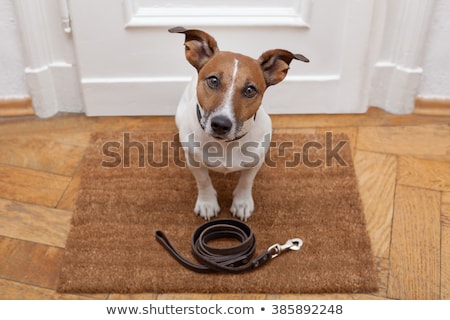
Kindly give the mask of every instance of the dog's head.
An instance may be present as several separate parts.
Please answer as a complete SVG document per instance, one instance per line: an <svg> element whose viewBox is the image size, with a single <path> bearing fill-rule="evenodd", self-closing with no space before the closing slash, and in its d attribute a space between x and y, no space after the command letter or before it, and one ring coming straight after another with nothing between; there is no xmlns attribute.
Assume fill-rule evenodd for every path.
<svg viewBox="0 0 450 320"><path fill-rule="evenodd" d="M309 62L307 58L300 54L294 54L286 50L278 49L266 51L257 60L241 54L219 50L216 40L206 32L199 30L188 30L182 27L177 27L168 30L172 33L185 33L185 53L187 61L196 68L198 73L197 95L199 104L198 111L200 122L206 133L216 138L231 141L243 136L246 132L244 127L247 122L251 122L261 104L264 93L267 88L280 82L284 79L289 69L289 65L293 59Z"/></svg>

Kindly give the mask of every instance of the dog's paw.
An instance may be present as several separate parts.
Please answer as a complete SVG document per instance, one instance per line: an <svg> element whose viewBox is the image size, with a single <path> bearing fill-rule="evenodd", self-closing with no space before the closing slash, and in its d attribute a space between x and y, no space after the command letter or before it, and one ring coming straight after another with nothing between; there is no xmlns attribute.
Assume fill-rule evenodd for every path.
<svg viewBox="0 0 450 320"><path fill-rule="evenodd" d="M216 197L212 197L209 199L203 199L199 198L197 199L194 211L196 214L200 216L206 220L209 220L214 217L217 216L220 211L220 207L219 205Z"/></svg>
<svg viewBox="0 0 450 320"><path fill-rule="evenodd" d="M254 203L253 199L251 195L247 196L239 196L235 195L233 199L232 205L230 209L230 211L233 215L233 216L238 218L244 221L247 221L249 217L250 217L254 210Z"/></svg>

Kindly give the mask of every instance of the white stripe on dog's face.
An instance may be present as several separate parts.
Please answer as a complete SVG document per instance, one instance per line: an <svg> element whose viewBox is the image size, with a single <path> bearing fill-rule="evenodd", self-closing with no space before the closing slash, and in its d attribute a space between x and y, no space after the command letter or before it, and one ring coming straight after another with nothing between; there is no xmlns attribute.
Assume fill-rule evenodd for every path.
<svg viewBox="0 0 450 320"><path fill-rule="evenodd" d="M234 110L233 101L236 86L235 84L239 66L239 61L236 59L234 59L234 63L232 75L230 84L227 89L224 98L223 104L213 111L211 113L206 123L206 127L207 133L214 136L214 133L211 127L211 121L215 116L219 116L228 118L231 122L233 126L228 136L223 138L230 139L231 137L237 129L237 123Z"/></svg>
<svg viewBox="0 0 450 320"><path fill-rule="evenodd" d="M231 81L231 83L226 93L225 99L224 103L222 107L224 115L225 114L229 114L233 116L234 119L233 102L233 98L236 85L236 79L238 72L239 65L239 61L236 59L234 59L234 66Z"/></svg>

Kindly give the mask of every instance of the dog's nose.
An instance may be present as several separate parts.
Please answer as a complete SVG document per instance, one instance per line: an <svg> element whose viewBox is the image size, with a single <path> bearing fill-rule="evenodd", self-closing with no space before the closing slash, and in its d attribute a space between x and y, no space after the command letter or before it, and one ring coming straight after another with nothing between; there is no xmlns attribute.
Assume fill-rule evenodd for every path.
<svg viewBox="0 0 450 320"><path fill-rule="evenodd" d="M211 127L213 131L217 134L222 135L226 134L230 131L232 127L232 123L231 120L224 116L216 116L211 119Z"/></svg>

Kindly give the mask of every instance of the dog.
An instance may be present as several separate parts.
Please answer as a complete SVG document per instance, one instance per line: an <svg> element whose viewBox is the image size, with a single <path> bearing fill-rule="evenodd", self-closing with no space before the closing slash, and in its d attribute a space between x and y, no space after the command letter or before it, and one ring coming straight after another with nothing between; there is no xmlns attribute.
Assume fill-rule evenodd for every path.
<svg viewBox="0 0 450 320"><path fill-rule="evenodd" d="M194 212L207 220L217 216L220 211L216 193L209 176L209 170L226 173L240 170L241 174L233 193L233 199L230 211L233 216L246 222L255 209L252 194L253 181L263 163L270 144L272 129L271 119L261 106L264 92L267 88L280 82L285 78L292 60L310 62L305 56L280 49L266 51L257 60L235 52L220 51L214 38L205 31L176 27L169 29L169 33L180 33L185 35L185 58L198 71L186 88L180 100L176 113L175 119L179 132L179 138L187 160L187 165L195 178L198 191Z"/></svg>

